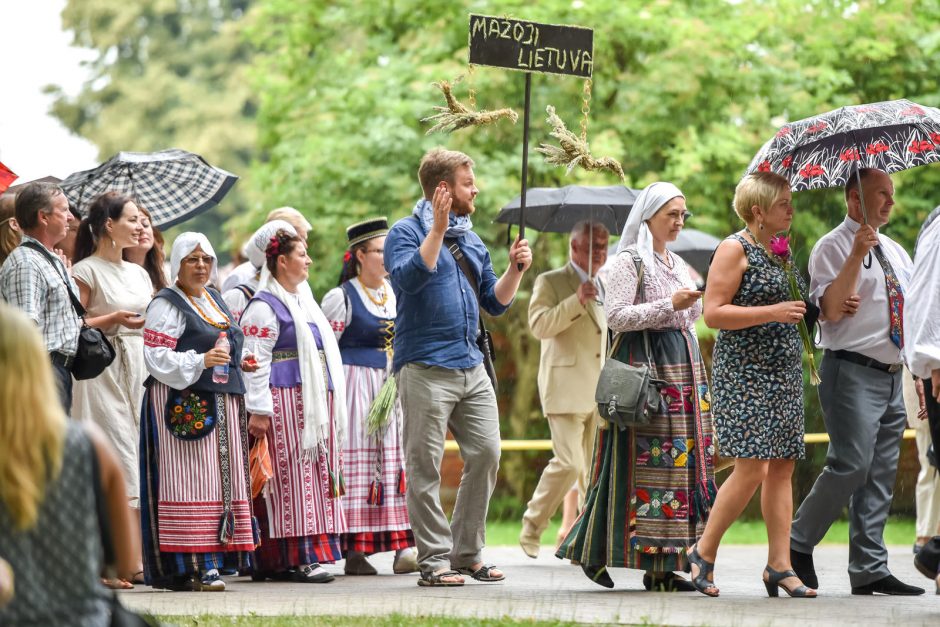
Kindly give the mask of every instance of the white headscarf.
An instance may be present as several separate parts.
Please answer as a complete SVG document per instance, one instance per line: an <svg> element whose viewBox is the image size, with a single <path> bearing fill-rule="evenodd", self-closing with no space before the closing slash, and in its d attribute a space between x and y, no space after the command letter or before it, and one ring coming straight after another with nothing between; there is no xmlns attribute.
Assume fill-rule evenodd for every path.
<svg viewBox="0 0 940 627"><path fill-rule="evenodd" d="M245 254L249 261L256 269L260 271L261 267L265 265L265 251L272 237L276 234L278 230L283 230L294 236L297 236L296 229L291 224L283 220L273 220L264 224L258 228L246 244L244 248Z"/></svg>
<svg viewBox="0 0 940 627"><path fill-rule="evenodd" d="M327 387L322 375L323 369L313 333L308 325L308 321L314 322L319 330L327 361L327 368L333 384L333 425L337 438L337 443L341 448L345 440L345 429L347 421L346 388L342 359L332 327L316 302L306 280L298 286L297 299L281 285L264 264L261 273L259 291L266 290L279 299L288 309L292 317L296 333L302 389L303 411L305 424L302 435L302 446L305 453L313 456L317 453L319 442L329 442L330 415L327 400Z"/></svg>
<svg viewBox="0 0 940 627"><path fill-rule="evenodd" d="M635 248L642 259L645 267L644 272L647 276L655 275L656 267L653 246L653 238L646 221L653 217L665 204L674 198L685 196L676 185L666 182L654 182L642 190L636 199L631 209L617 248L618 255L629 248Z"/></svg>
<svg viewBox="0 0 940 627"><path fill-rule="evenodd" d="M181 263L183 258L190 254L197 246L201 248L202 252L213 259L209 274L209 282L216 285L218 284L217 268L218 264L217 257L211 244L204 234L196 232L185 232L176 237L173 243L170 259L171 267L171 281L175 282L178 276Z"/></svg>

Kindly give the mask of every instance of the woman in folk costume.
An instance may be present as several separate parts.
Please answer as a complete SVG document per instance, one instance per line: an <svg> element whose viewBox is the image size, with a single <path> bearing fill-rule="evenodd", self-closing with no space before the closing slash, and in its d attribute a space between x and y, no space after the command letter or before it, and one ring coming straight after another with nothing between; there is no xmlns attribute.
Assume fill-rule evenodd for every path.
<svg viewBox="0 0 940 627"><path fill-rule="evenodd" d="M205 287L215 276L217 261L213 248L204 235L190 232L177 236L170 255L173 285L158 292L148 308L144 333L144 359L151 377L147 380L142 413L140 450L142 527L146 584L165 589L216 591L225 589L219 569L250 569L256 537L248 491L247 434L242 368L252 368L250 363L239 364L233 357L242 354L242 334L217 291ZM231 348L215 347L221 334L225 332ZM228 365L227 379L215 369Z"/></svg>
<svg viewBox="0 0 940 627"><path fill-rule="evenodd" d="M257 291L259 286L261 270L266 262L266 249L271 239L279 230L283 230L292 235L297 235L296 228L284 220L273 220L264 224L256 230L244 247L249 261L256 270L255 274L241 283L230 289L223 291L222 296L233 315L239 320L247 304Z"/></svg>
<svg viewBox="0 0 940 627"><path fill-rule="evenodd" d="M258 290L242 314L241 325L246 337L245 351L254 355L259 369L247 376L246 404L250 415L248 429L253 439L265 438L273 473L254 502L261 532L261 545L256 552L255 581L271 578L310 583L327 583L334 579L319 563L341 560L341 536L347 529L343 509L342 444L346 421L345 382L340 354L329 323L316 303L306 282L311 261L304 240L281 229L270 240Z"/></svg>
<svg viewBox="0 0 940 627"><path fill-rule="evenodd" d="M355 224L347 228L348 247L338 287L327 293L323 300L323 311L331 323L340 347L346 376L348 424L344 463L347 492L344 503L349 532L343 537L346 575L375 575L377 571L365 555L394 550L393 572L399 574L417 572L415 544L406 507L401 408L395 397L390 397L386 411L376 412L376 420L369 421L370 408L387 380L396 311L395 297L387 280L383 257L385 237L388 232L387 219L379 218Z"/></svg>
<svg viewBox="0 0 940 627"><path fill-rule="evenodd" d="M691 583L672 572L686 568L686 552L702 532L715 494L713 424L709 409L708 383L693 325L702 312L701 292L696 291L685 261L666 249L666 242L676 240L688 215L683 193L671 183L656 182L642 190L628 218L615 258L609 267L605 306L609 328L621 335L611 358L633 365L652 363L652 377L667 382L662 391L664 403L652 411L649 424L621 430L610 424L598 431L591 482L584 510L556 555L580 563L586 575L601 586L614 587L606 567L622 567L646 570L642 583L647 590L693 591ZM648 333L650 356L645 349L644 330Z"/></svg>

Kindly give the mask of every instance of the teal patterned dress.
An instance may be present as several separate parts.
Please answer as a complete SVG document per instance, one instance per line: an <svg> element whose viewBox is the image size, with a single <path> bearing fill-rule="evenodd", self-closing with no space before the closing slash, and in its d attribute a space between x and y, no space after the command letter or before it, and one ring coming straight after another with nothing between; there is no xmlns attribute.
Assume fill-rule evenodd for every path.
<svg viewBox="0 0 940 627"><path fill-rule="evenodd" d="M719 332L714 350L712 380L713 415L720 454L724 457L763 459L801 459L805 456L804 429L802 343L797 325L772 322L737 330L723 330ZM739 306L764 306L792 300L785 271L780 265L770 259L765 251L737 233L728 238L740 242L744 249L748 265L731 304ZM797 279L802 293L806 292L805 282L797 273Z"/></svg>

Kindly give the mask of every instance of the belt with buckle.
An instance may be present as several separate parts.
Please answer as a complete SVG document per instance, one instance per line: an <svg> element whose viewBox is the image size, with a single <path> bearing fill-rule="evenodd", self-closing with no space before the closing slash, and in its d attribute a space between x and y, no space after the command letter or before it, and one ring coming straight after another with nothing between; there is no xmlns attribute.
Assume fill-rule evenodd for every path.
<svg viewBox="0 0 940 627"><path fill-rule="evenodd" d="M861 354L852 351L844 350L831 350L827 349L825 353L830 356L864 366L890 373L895 373L901 370L903 363L899 363L887 364Z"/></svg>
<svg viewBox="0 0 940 627"><path fill-rule="evenodd" d="M57 351L49 353L52 364L68 369L70 369L74 361L75 357L72 355L67 355Z"/></svg>

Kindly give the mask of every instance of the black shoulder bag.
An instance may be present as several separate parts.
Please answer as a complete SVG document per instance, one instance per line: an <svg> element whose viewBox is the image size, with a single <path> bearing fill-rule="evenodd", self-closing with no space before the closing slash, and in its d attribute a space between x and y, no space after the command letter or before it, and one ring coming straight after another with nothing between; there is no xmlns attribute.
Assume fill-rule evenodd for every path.
<svg viewBox="0 0 940 627"><path fill-rule="evenodd" d="M22 245L37 251L44 255L64 282L73 308L76 314L82 321L82 327L79 334L77 351L71 367L71 373L76 380L85 380L97 377L114 361L116 353L112 345L99 328L89 327L85 322L86 310L72 290L67 278L60 272L51 253L43 246L30 242L23 242Z"/></svg>
<svg viewBox="0 0 940 627"><path fill-rule="evenodd" d="M493 387L494 393L498 393L498 383L494 366L495 352L491 334L485 327L482 312L479 308L479 288L468 261L459 247L455 238L446 238L444 242L473 289L478 303L478 321L479 328L476 343L483 355L483 364Z"/></svg>

